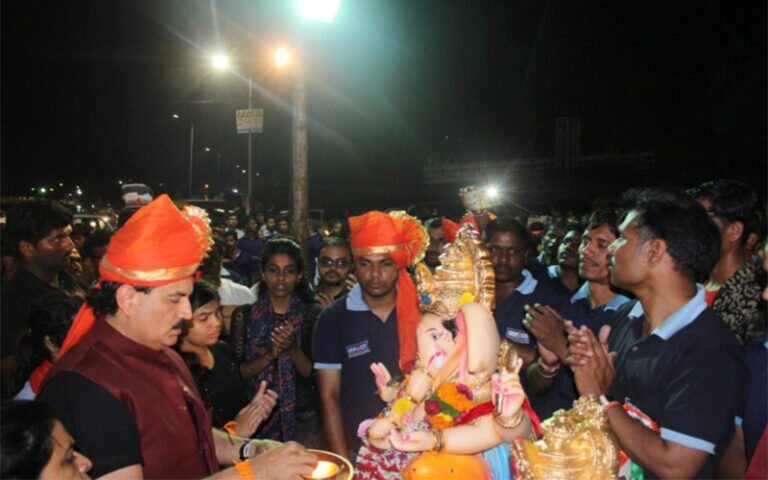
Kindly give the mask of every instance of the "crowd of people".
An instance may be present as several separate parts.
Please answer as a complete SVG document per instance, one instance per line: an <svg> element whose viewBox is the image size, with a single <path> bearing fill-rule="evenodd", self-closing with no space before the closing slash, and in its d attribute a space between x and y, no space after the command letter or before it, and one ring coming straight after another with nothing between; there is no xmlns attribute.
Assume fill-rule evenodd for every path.
<svg viewBox="0 0 768 480"><path fill-rule="evenodd" d="M0 326L2 369L2 478L298 478L311 472L318 458L308 449L330 450L357 465L356 478L401 479L403 465L421 451L484 455L496 478L510 478L509 447L498 469L490 455L517 437L536 436L539 423L586 395L600 403L615 441L628 460L619 466L631 478L767 478L768 344L766 321L768 253L765 212L752 188L737 181L717 180L683 191L635 190L590 212L551 218L545 223L486 209L463 189L464 217L453 220L433 211L420 219L405 212L364 212L345 221L312 219L306 252L293 236L286 216L234 214L212 224L205 210L190 206L181 210L164 194L126 219L114 234L72 227L72 212L54 201L27 201L9 210L4 231ZM453 424L406 420L379 436L371 422L391 414L405 397L417 407L437 394L442 364L479 337L495 359L501 339L513 345L520 364L510 371L470 371L461 388L476 388L473 408L486 409L479 392L493 392L486 405L498 413L477 413L482 435ZM474 230L492 272L490 331L482 330L483 314L462 305L435 321L420 267L438 277L455 260L447 249L464 229ZM425 341L437 349L425 359ZM482 357L475 346L468 363ZM460 302L442 293L445 304ZM473 327L462 319L476 314ZM495 443L477 441L491 435Z"/></svg>

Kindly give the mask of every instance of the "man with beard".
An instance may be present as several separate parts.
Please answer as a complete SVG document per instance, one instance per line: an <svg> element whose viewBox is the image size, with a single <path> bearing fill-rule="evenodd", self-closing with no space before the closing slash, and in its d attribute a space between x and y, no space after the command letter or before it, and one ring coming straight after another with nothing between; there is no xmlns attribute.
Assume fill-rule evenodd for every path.
<svg viewBox="0 0 768 480"><path fill-rule="evenodd" d="M580 281L578 269L579 265L578 251L581 240L581 227L575 225L569 225L567 232L564 237L557 250L557 263L548 267L548 275L551 281L551 285L554 291L562 295L571 295L580 287Z"/></svg>
<svg viewBox="0 0 768 480"><path fill-rule="evenodd" d="M321 244L318 255L317 267L320 281L315 291L314 303L322 309L348 292L354 284L354 276L349 282L352 265L352 256L349 244L346 240L338 237L327 237Z"/></svg>
<svg viewBox="0 0 768 480"><path fill-rule="evenodd" d="M170 347L176 343L184 322L192 318L189 296L192 292L195 272L207 248L210 231L202 210L191 206L180 212L167 195L162 195L135 213L112 238L100 265L101 280L91 291L63 343L57 360L44 379L37 399L50 405L85 454L93 461L93 477L124 478L200 478L215 474L222 478L246 478L239 472L261 478L297 478L312 471L316 458L295 443L255 456L261 445L240 439L236 441L211 427L211 419L185 363ZM218 472L220 466L239 460L238 467Z"/></svg>
<svg viewBox="0 0 768 480"><path fill-rule="evenodd" d="M32 303L38 298L49 292L61 289L58 278L69 264L69 258L74 245L70 238L71 231L72 213L58 202L48 201L32 201L19 204L8 212L6 233L8 242L7 249L16 257L18 268L17 272L3 287L0 303L0 322L2 342L0 353L2 360L3 395L7 396L16 392L10 392L10 376L14 367L13 347L21 329L25 327Z"/></svg>
<svg viewBox="0 0 768 480"><path fill-rule="evenodd" d="M695 282L706 275L717 261L720 250L720 234L702 207L689 197L669 192L639 192L633 207L620 226L620 236L609 248L611 283L634 294L638 298L619 307L611 322L596 335L587 327L569 327L569 356L579 394L599 397L613 435L632 463L623 463L618 476L642 475L646 478L714 478L715 468L733 435L735 416L743 404L746 388L746 369L741 347L717 314L706 306L704 289Z"/></svg>
<svg viewBox="0 0 768 480"><path fill-rule="evenodd" d="M440 261L439 257L443 252L446 245L454 242L459 226L458 224L445 217L433 217L425 222L425 226L427 230L430 240L424 259L424 264L434 273L435 269L440 265Z"/></svg>
<svg viewBox="0 0 768 480"><path fill-rule="evenodd" d="M370 367L372 363L382 363L394 378L410 371L416 356L416 343L415 332L420 318L416 288L405 267L419 262L428 242L426 233L419 221L403 212L386 213L374 211L349 219L352 253L359 282L346 296L335 301L321 313L316 326L314 341L314 364L325 432L332 450L340 455L354 459L361 444L357 432L360 421L375 417L385 405L373 392L378 389Z"/></svg>

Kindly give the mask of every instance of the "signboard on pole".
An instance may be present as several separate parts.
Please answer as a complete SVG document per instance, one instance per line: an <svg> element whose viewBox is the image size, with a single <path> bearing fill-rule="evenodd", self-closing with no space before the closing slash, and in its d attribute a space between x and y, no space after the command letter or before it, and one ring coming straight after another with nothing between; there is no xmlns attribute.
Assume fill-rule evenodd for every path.
<svg viewBox="0 0 768 480"><path fill-rule="evenodd" d="M243 134L262 133L263 125L263 109L236 109L236 116L237 134Z"/></svg>

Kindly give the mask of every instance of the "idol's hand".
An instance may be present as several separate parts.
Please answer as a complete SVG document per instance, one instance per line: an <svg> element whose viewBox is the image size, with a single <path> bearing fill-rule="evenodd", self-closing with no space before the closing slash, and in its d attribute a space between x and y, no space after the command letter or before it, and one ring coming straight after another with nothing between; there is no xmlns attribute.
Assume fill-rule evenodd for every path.
<svg viewBox="0 0 768 480"><path fill-rule="evenodd" d="M396 430L392 430L390 433L389 438L393 448L401 451L414 452L431 450L434 446L435 439L433 433L430 431L419 430L402 434Z"/></svg>
<svg viewBox="0 0 768 480"><path fill-rule="evenodd" d="M375 377L375 382L380 391L387 388L388 384L391 379L391 376L387 368L381 362L377 362L370 365L370 369Z"/></svg>
<svg viewBox="0 0 768 480"><path fill-rule="evenodd" d="M421 401L430 391L432 385L432 379L429 373L423 368L413 369L407 383L406 393L416 402Z"/></svg>
<svg viewBox="0 0 768 480"><path fill-rule="evenodd" d="M380 398L385 402L391 401L397 393L395 388L389 386L391 376L387 368L380 362L370 364L370 369L374 375Z"/></svg>
<svg viewBox="0 0 768 480"><path fill-rule="evenodd" d="M503 371L492 375L492 398L497 411L500 417L510 417L517 414L525 399L525 394L519 380L519 372L523 363L522 358L517 358L514 368L510 371Z"/></svg>

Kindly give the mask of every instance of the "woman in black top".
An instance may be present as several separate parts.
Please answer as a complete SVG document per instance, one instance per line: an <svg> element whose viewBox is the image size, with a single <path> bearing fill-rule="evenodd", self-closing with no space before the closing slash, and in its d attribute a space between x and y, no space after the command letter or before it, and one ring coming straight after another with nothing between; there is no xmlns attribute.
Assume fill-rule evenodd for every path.
<svg viewBox="0 0 768 480"><path fill-rule="evenodd" d="M235 424L232 428L238 436L249 437L255 432L262 421L269 416L277 400L277 393L266 389L266 382L261 382L258 392L249 404L239 368L229 345L219 340L222 327L219 298L215 288L207 283L198 281L189 299L193 313L191 320L187 322L176 348L183 357L194 377L200 394L203 400L211 404L214 427L221 428L234 419Z"/></svg>

